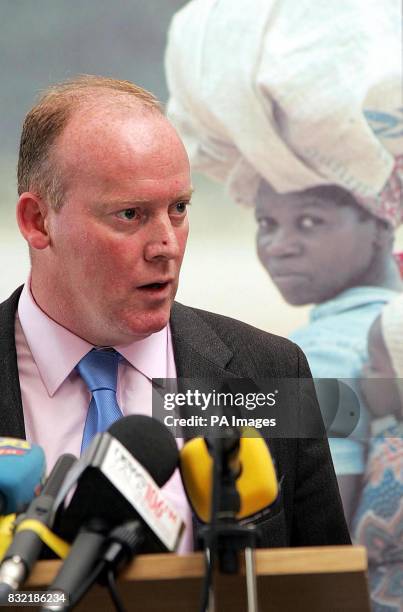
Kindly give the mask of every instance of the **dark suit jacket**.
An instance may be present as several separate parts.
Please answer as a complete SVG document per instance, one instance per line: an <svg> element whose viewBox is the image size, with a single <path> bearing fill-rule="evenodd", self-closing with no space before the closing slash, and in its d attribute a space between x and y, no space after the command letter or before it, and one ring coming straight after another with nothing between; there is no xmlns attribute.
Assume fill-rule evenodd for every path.
<svg viewBox="0 0 403 612"><path fill-rule="evenodd" d="M216 379L241 377L250 379L311 377L305 356L296 345L283 338L263 332L243 323L218 315L174 303L171 315L171 326L176 367L178 377ZM259 517L254 521L261 525L262 538L261 545L266 547L287 546L346 544L350 543L327 441L323 439L291 438L281 438L269 440L270 450L275 460L278 476L282 483L280 496L270 514ZM14 331L16 311L21 287L6 301L0 304L0 436L25 437L24 419L19 381Z"/></svg>

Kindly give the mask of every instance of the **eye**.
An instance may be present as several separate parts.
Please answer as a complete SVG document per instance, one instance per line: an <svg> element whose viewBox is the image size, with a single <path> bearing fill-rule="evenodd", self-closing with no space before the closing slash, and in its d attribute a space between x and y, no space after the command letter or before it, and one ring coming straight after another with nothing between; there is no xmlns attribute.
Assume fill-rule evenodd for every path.
<svg viewBox="0 0 403 612"><path fill-rule="evenodd" d="M305 215L299 218L299 226L303 229L308 229L308 230L313 228L324 223L322 219L321 218L310 215Z"/></svg>
<svg viewBox="0 0 403 612"><path fill-rule="evenodd" d="M278 225L276 221L272 218L267 217L257 218L258 227L259 231L266 233L274 232Z"/></svg>
<svg viewBox="0 0 403 612"><path fill-rule="evenodd" d="M190 202L186 201L182 201L184 202L178 202L173 205L170 210L171 214L177 215L179 216L183 216L186 214L188 205L190 205Z"/></svg>
<svg viewBox="0 0 403 612"><path fill-rule="evenodd" d="M124 210L117 213L117 216L122 219L130 221L138 217L138 211L134 208L129 208Z"/></svg>

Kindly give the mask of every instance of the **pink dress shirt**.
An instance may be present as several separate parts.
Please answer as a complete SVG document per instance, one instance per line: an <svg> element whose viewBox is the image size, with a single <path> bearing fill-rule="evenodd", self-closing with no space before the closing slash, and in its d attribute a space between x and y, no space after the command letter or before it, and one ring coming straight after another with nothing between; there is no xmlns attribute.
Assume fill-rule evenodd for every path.
<svg viewBox="0 0 403 612"><path fill-rule="evenodd" d="M48 317L38 306L31 295L28 282L24 287L19 302L15 330L17 356L26 434L29 441L39 444L45 451L48 473L61 453L71 453L79 457L84 426L91 395L82 379L75 370L77 363L93 348L91 344L77 336ZM152 416L152 378L176 378L176 372L170 328L168 324L163 330L125 347L113 347L126 359L119 363L118 374L117 399L123 415L142 414ZM176 471L163 489L185 520L186 528L178 553L184 553L193 549L191 512L183 488L179 470ZM182 441L177 440L180 446Z"/></svg>

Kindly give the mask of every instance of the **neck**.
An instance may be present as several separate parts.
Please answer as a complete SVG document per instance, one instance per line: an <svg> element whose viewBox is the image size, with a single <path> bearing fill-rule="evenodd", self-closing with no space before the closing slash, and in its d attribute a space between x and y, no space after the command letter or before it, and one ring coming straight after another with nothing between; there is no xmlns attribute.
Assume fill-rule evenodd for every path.
<svg viewBox="0 0 403 612"><path fill-rule="evenodd" d="M387 258L379 260L371 265L369 272L359 285L375 286L396 291L403 291L403 284L397 264L394 259L390 254Z"/></svg>

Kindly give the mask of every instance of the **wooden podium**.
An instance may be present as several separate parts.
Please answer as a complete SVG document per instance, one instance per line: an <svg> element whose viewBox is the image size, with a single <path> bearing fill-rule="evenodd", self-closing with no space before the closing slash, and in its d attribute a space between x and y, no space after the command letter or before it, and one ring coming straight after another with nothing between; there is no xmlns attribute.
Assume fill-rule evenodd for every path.
<svg viewBox="0 0 403 612"><path fill-rule="evenodd" d="M335 546L335 547L263 549L256 550L256 569L258 581L259 612L370 612L366 572L367 568L367 559L365 547ZM198 612L202 581L204 574L204 561L201 552L183 556L169 554L138 556L119 578L118 588L126 608L129 612ZM216 612L247 612L246 587L244 577L216 575ZM75 609L82 612L114 611L107 589L95 585ZM37 564L25 588L31 590L42 590L52 581L60 565L60 561L42 561Z"/></svg>

